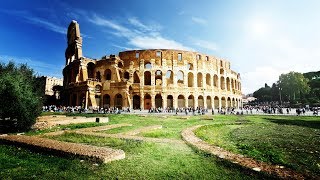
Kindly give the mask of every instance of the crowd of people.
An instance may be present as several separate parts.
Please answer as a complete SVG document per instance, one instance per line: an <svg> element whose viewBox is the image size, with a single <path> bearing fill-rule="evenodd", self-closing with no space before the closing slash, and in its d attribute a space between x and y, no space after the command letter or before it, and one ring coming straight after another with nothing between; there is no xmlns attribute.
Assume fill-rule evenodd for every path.
<svg viewBox="0 0 320 180"><path fill-rule="evenodd" d="M306 113L311 111L313 115L318 115L319 108L295 108L295 112L293 109L288 107L286 108L279 106L248 106L248 105L241 108L237 109L230 107L226 108L214 109L208 109L203 107L199 107L177 108L170 107L164 108L159 107L157 108L152 108L148 109L147 113L170 113L174 114L197 115L203 115L211 111L211 114L224 114L222 115L231 114L239 115L248 114L287 114L306 115ZM115 107L108 107L104 108L100 107L90 107L89 109L85 109L80 106L61 106L52 105L48 106L43 106L42 110L45 112L58 112L81 113L95 113L112 114L130 113L142 112L142 108L133 110L128 107L121 108Z"/></svg>

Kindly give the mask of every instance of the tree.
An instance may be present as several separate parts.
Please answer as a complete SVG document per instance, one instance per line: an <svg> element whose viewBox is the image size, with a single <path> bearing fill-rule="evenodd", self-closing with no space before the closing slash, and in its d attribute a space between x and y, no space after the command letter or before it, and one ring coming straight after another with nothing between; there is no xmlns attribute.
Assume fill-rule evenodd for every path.
<svg viewBox="0 0 320 180"><path fill-rule="evenodd" d="M293 72L293 71L286 74L282 74L280 75L278 83L280 88L281 94L286 97L291 101L295 101L297 97L301 97L302 95L307 94L310 92L310 87L308 84L308 79L303 76L303 74L297 72Z"/></svg>
<svg viewBox="0 0 320 180"><path fill-rule="evenodd" d="M267 85L267 83L265 83L265 87L263 87L253 93L253 96L259 100L257 101L263 102L267 102L271 101L271 90L270 86Z"/></svg>
<svg viewBox="0 0 320 180"><path fill-rule="evenodd" d="M7 65L0 63L0 97L1 101L0 106L0 132L19 132L28 130L35 123L36 117L40 115L41 111L42 102L41 97L35 76L33 70L24 64L16 66L13 62L9 62Z"/></svg>

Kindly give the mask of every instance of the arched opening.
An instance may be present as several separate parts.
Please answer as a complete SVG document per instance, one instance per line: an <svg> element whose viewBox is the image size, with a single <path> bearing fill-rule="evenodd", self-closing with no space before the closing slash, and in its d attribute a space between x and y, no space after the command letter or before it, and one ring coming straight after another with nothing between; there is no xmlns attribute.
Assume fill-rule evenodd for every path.
<svg viewBox="0 0 320 180"><path fill-rule="evenodd" d="M102 86L98 85L96 85L95 88L95 93L101 93L102 89Z"/></svg>
<svg viewBox="0 0 320 180"><path fill-rule="evenodd" d="M230 78L228 77L227 76L226 81L227 91L230 91Z"/></svg>
<svg viewBox="0 0 320 180"><path fill-rule="evenodd" d="M202 77L202 73L198 73L197 76L197 86L199 87L203 87Z"/></svg>
<svg viewBox="0 0 320 180"><path fill-rule="evenodd" d="M220 74L223 75L224 73L224 69L222 67L220 70Z"/></svg>
<svg viewBox="0 0 320 180"><path fill-rule="evenodd" d="M220 79L220 84L221 90L225 90L225 79L222 75Z"/></svg>
<svg viewBox="0 0 320 180"><path fill-rule="evenodd" d="M101 96L99 95L95 95L96 106L99 107L100 107L101 103L100 105L101 101Z"/></svg>
<svg viewBox="0 0 320 180"><path fill-rule="evenodd" d="M192 95L191 94L188 98L188 106L194 108L194 96Z"/></svg>
<svg viewBox="0 0 320 180"><path fill-rule="evenodd" d="M231 88L232 90L235 89L235 83L234 85L235 80L233 78L231 81Z"/></svg>
<svg viewBox="0 0 320 180"><path fill-rule="evenodd" d="M227 105L228 107L232 107L231 104L231 98L229 96L227 99Z"/></svg>
<svg viewBox="0 0 320 180"><path fill-rule="evenodd" d="M155 97L155 104L156 108L158 108L163 106L162 103L162 98L161 94L157 94Z"/></svg>
<svg viewBox="0 0 320 180"><path fill-rule="evenodd" d="M97 71L96 74L96 79L99 83L101 80L101 75L99 71Z"/></svg>
<svg viewBox="0 0 320 180"><path fill-rule="evenodd" d="M173 84L173 73L170 69L169 71L167 71L166 75L167 85L172 84Z"/></svg>
<svg viewBox="0 0 320 180"><path fill-rule="evenodd" d="M173 96L172 95L168 95L167 98L167 107L172 108L173 106Z"/></svg>
<svg viewBox="0 0 320 180"><path fill-rule="evenodd" d="M236 103L235 98L232 98L232 107L236 108L234 107L236 107Z"/></svg>
<svg viewBox="0 0 320 180"><path fill-rule="evenodd" d="M123 63L122 62L118 62L118 66L119 68L123 68Z"/></svg>
<svg viewBox="0 0 320 180"><path fill-rule="evenodd" d="M220 104L219 103L219 99L216 95L214 98L214 108L217 109L218 109Z"/></svg>
<svg viewBox="0 0 320 180"><path fill-rule="evenodd" d="M122 109L122 105L123 103L122 100L123 102L122 95L121 94L117 94L115 97L115 103L114 103L116 108Z"/></svg>
<svg viewBox="0 0 320 180"><path fill-rule="evenodd" d="M151 63L149 62L145 62L144 67L146 69L151 69L152 67Z"/></svg>
<svg viewBox="0 0 320 180"><path fill-rule="evenodd" d="M151 85L151 72L150 71L146 71L145 73L144 71L144 85Z"/></svg>
<svg viewBox="0 0 320 180"><path fill-rule="evenodd" d="M147 93L144 97L144 107L145 109L149 109L152 108L151 100L151 96L148 94Z"/></svg>
<svg viewBox="0 0 320 180"><path fill-rule="evenodd" d="M140 109L140 96L138 95L134 95L133 98L133 109Z"/></svg>
<svg viewBox="0 0 320 180"><path fill-rule="evenodd" d="M218 77L215 73L214 78L214 82L213 80L214 87L218 87Z"/></svg>
<svg viewBox="0 0 320 180"><path fill-rule="evenodd" d="M95 64L91 62L87 64L87 66L88 78L89 78L93 79L94 77L94 72Z"/></svg>
<svg viewBox="0 0 320 180"><path fill-rule="evenodd" d="M111 80L111 70L110 69L106 69L105 72L106 81L107 80Z"/></svg>
<svg viewBox="0 0 320 180"><path fill-rule="evenodd" d="M79 101L77 101L81 104L78 104L82 107L80 108L85 108L85 94L81 94L79 97Z"/></svg>
<svg viewBox="0 0 320 180"><path fill-rule="evenodd" d="M156 86L161 86L162 84L162 71L161 70L157 70L155 73L155 80Z"/></svg>
<svg viewBox="0 0 320 180"><path fill-rule="evenodd" d="M110 95L107 94L103 96L103 107L105 108L109 108L110 106Z"/></svg>
<svg viewBox="0 0 320 180"><path fill-rule="evenodd" d="M206 84L207 86L211 86L211 78L210 74L206 74Z"/></svg>
<svg viewBox="0 0 320 180"><path fill-rule="evenodd" d="M207 109L212 109L212 104L210 95L209 97L208 95L206 101L207 105Z"/></svg>
<svg viewBox="0 0 320 180"><path fill-rule="evenodd" d="M194 78L193 73L189 72L188 75L188 87L193 87L194 83Z"/></svg>
<svg viewBox="0 0 320 180"><path fill-rule="evenodd" d="M226 108L226 98L225 97L221 97L221 106L222 108Z"/></svg>
<svg viewBox="0 0 320 180"><path fill-rule="evenodd" d="M140 83L140 79L136 70L134 73L134 83Z"/></svg>
<svg viewBox="0 0 320 180"><path fill-rule="evenodd" d="M184 73L182 71L178 71L177 76L177 81L178 85L183 85L184 83Z"/></svg>
<svg viewBox="0 0 320 180"><path fill-rule="evenodd" d="M129 80L130 76L129 72L125 71L127 72L124 72L124 78L125 80Z"/></svg>
<svg viewBox="0 0 320 180"><path fill-rule="evenodd" d="M178 98L178 108L184 108L185 106L185 97L183 95L179 95Z"/></svg>
<svg viewBox="0 0 320 180"><path fill-rule="evenodd" d="M198 98L198 107L204 107L204 100L202 95L201 94Z"/></svg>
<svg viewBox="0 0 320 180"><path fill-rule="evenodd" d="M193 70L193 64L192 63L188 63L187 68L189 70Z"/></svg>

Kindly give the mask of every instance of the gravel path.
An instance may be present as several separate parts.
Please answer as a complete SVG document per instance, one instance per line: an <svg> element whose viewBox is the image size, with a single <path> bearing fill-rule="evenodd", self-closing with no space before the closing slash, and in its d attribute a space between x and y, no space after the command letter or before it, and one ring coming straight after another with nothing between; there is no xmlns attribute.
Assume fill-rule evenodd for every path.
<svg viewBox="0 0 320 180"><path fill-rule="evenodd" d="M219 158L226 159L234 163L239 164L242 166L252 169L256 171L263 171L269 174L279 176L277 177L288 179L309 179L310 177L298 173L290 169L280 166L268 164L264 162L257 161L251 158L245 157L242 155L232 153L221 148L216 146L211 145L201 140L200 138L196 137L193 131L198 128L205 125L197 125L199 126L194 126L186 129L182 131L182 138L189 144L201 150L209 153L219 157Z"/></svg>
<svg viewBox="0 0 320 180"><path fill-rule="evenodd" d="M75 143L65 142L38 137L34 136L14 135L8 135L6 136L0 136L0 142L10 144L22 146L26 146L30 148L38 150L56 154L61 155L75 156L95 161L101 163L105 163L110 162L116 160L125 159L125 154L123 150L114 149L106 147L100 147L94 146Z"/></svg>

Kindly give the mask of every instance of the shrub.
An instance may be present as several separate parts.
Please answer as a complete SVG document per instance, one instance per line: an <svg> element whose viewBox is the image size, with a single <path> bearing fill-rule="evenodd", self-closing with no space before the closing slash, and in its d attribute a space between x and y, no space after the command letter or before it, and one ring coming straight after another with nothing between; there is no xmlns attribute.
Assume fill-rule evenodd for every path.
<svg viewBox="0 0 320 180"><path fill-rule="evenodd" d="M41 112L41 108L42 104L39 85L38 85L32 69L31 69L26 65L20 65L16 66L13 62L9 62L7 65L3 64L0 64L0 97L1 101L0 106L0 133L16 132L20 132L28 130L35 122L36 118Z"/></svg>

